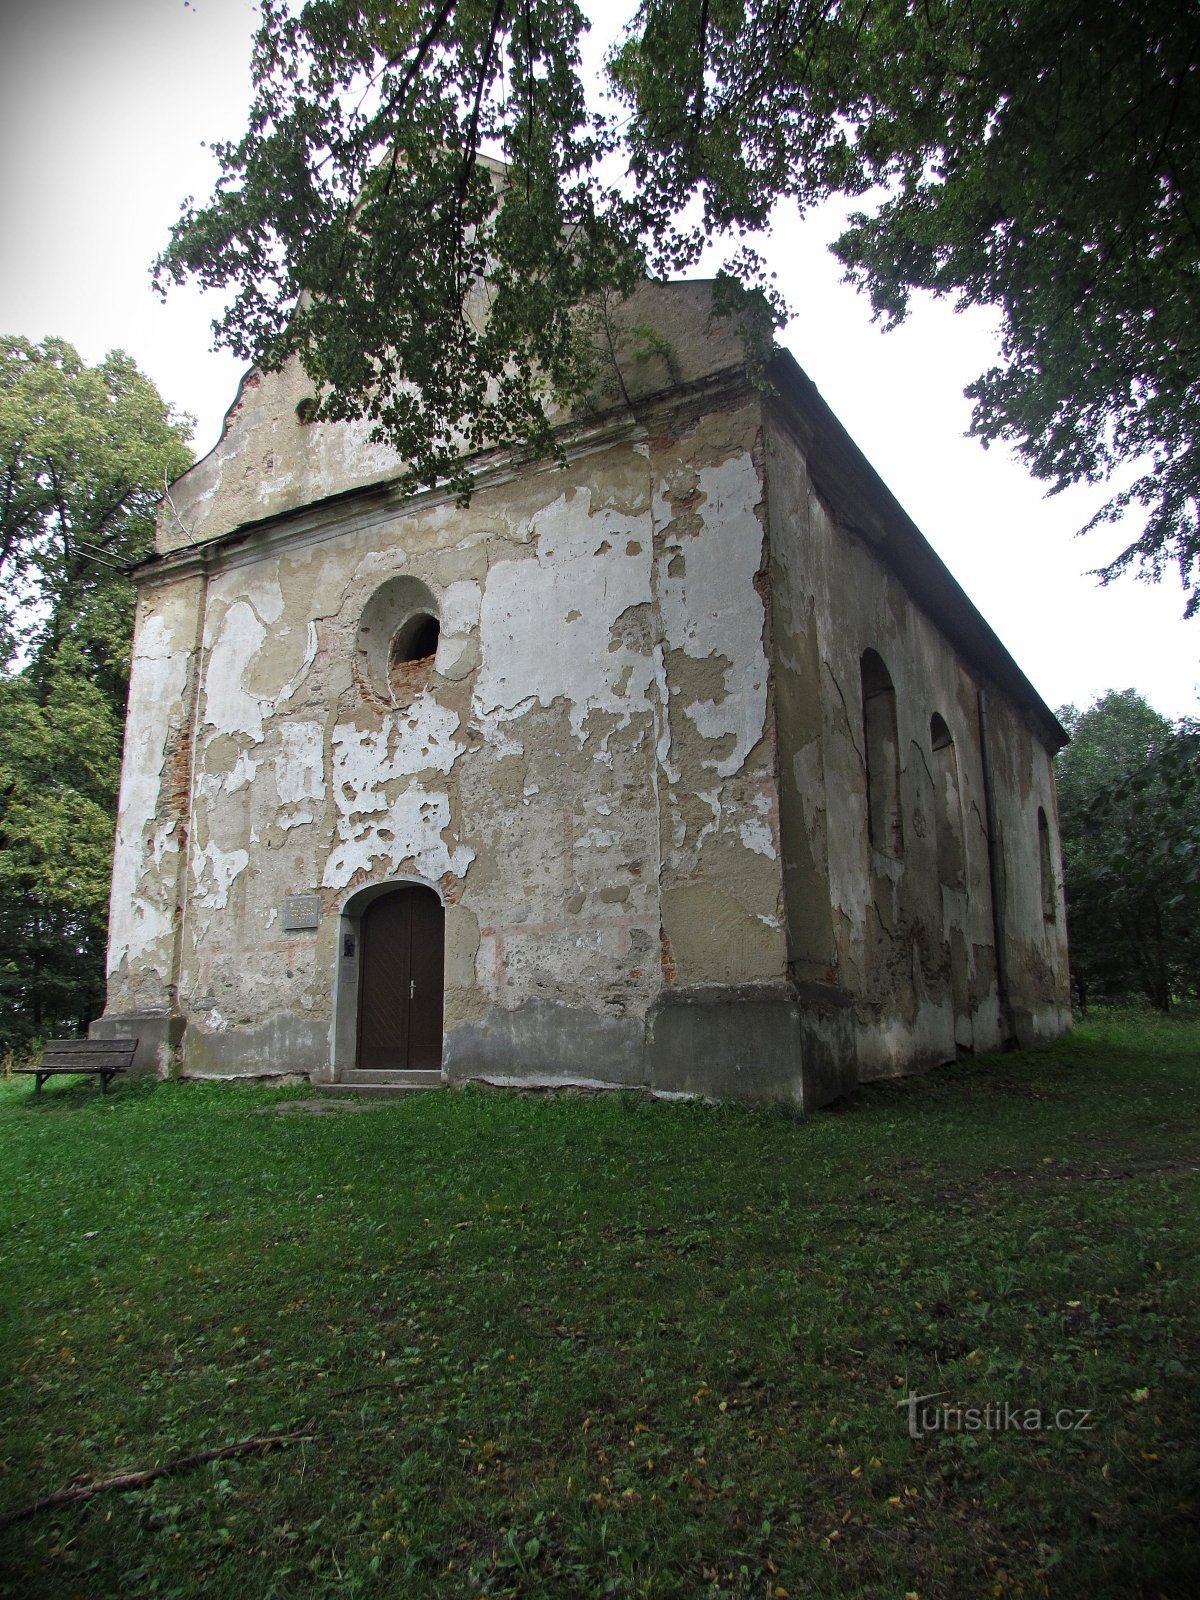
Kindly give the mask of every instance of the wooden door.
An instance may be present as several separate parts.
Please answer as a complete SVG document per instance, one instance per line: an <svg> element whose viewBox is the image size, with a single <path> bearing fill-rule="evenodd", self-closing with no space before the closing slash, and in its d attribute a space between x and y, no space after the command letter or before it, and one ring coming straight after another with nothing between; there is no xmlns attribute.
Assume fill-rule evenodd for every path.
<svg viewBox="0 0 1200 1600"><path fill-rule="evenodd" d="M357 1065L365 1069L437 1069L441 1067L444 969L444 910L434 891L415 884L397 889L369 903L360 922L360 991Z"/></svg>

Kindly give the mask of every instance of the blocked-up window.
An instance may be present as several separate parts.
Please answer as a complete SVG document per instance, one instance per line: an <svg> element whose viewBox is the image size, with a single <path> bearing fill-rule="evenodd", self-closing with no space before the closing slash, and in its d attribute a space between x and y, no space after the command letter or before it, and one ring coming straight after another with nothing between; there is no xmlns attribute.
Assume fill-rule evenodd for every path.
<svg viewBox="0 0 1200 1600"><path fill-rule="evenodd" d="M965 886L965 868L962 829L962 812L957 759L954 741L946 721L935 712L930 720L930 738L934 795L937 868L940 883L950 888L961 889Z"/></svg>
<svg viewBox="0 0 1200 1600"><path fill-rule="evenodd" d="M1049 824L1044 809L1039 806L1037 816L1041 901L1044 921L1052 922L1056 920L1057 900L1054 878Z"/></svg>
<svg viewBox="0 0 1200 1600"><path fill-rule="evenodd" d="M900 802L900 769L896 695L890 674L880 655L872 648L863 653L860 662L868 808L868 826L871 843L877 850L898 857L904 852Z"/></svg>
<svg viewBox="0 0 1200 1600"><path fill-rule="evenodd" d="M439 638L440 626L436 617L424 612L419 612L407 620L396 632L390 643L388 677L393 698L397 705L406 705L425 687L432 673Z"/></svg>

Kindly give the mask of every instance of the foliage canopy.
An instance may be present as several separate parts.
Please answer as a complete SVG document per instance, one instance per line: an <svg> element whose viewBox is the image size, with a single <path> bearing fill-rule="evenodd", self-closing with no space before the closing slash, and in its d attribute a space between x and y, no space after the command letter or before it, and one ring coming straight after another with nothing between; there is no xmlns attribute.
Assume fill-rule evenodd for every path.
<svg viewBox="0 0 1200 1600"><path fill-rule="evenodd" d="M123 571L151 549L155 512L167 480L183 472L193 459L187 445L192 419L175 417L155 388L126 353L114 351L90 368L67 342L51 337L38 344L11 336L0 340L0 668L9 667L19 654L48 667L60 642L72 631L108 688L123 696L131 620L132 588L121 580Z"/></svg>
<svg viewBox="0 0 1200 1600"><path fill-rule="evenodd" d="M1058 757L1057 780L1073 976L1080 998L1120 998L1139 994L1163 1012L1176 999L1200 994L1200 725L1186 721L1174 727L1133 690L1107 693L1085 712L1067 706L1058 713L1073 742Z"/></svg>
<svg viewBox="0 0 1200 1600"><path fill-rule="evenodd" d="M746 231L765 227L781 198L807 208L837 194L865 198L835 250L885 320L901 320L916 288L1001 311L1000 359L972 385L975 432L985 441L1008 439L1052 488L1118 475L1118 491L1095 521L1141 507L1145 529L1102 573L1138 566L1156 579L1171 562L1200 606L1200 546L1196 496L1200 399L1200 81L1196 1L1042 0L1034 8L974 0L646 0L607 64L612 100L589 101L579 46L588 21L574 0L262 0L249 128L238 142L216 146L223 174L208 205L187 204L157 268L160 285L188 276L237 291L217 330L220 341L267 369L299 352L327 418L365 417L412 462L412 485L449 475L465 490L460 455L486 442L552 448L549 399L583 391L588 356L571 308L629 287L638 274L686 271L710 243L724 241L732 280L765 285Z"/></svg>
<svg viewBox="0 0 1200 1600"><path fill-rule="evenodd" d="M178 475L190 462L188 419L177 419L128 356L115 351L89 368L67 342L0 339L0 806L0 1046L19 1047L33 1037L82 1025L103 1003L103 961L133 610L133 591L126 568L150 549L155 508L166 478Z"/></svg>

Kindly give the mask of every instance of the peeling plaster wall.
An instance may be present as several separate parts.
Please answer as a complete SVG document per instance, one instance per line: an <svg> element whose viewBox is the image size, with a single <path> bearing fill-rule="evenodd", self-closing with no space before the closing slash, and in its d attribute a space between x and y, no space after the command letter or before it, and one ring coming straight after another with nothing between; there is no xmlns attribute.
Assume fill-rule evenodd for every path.
<svg viewBox="0 0 1200 1600"><path fill-rule="evenodd" d="M166 1013L173 1009L179 880L185 858L192 743L192 698L202 585L195 579L163 585L151 600L143 596L137 610L111 893L108 958L108 1011Z"/></svg>
<svg viewBox="0 0 1200 1600"><path fill-rule="evenodd" d="M433 886L445 905L444 1071L452 1079L649 1083L660 1089L823 1103L867 1077L998 1044L1009 1021L1023 1039L1059 1032L1067 1015L1063 914L1043 915L1036 832L1040 804L1057 834L1049 755L1012 707L994 695L993 747L1011 991L1003 1016L993 942L975 678L868 541L839 522L812 490L801 448L746 380L735 330L708 317L705 285L640 290L618 329L626 388L646 402L577 430L566 468L491 466L466 510L433 493L402 501L385 486L402 465L350 428L306 428L294 412L305 386L293 369L244 387L221 444L177 485L159 528L160 561L142 575L114 884L109 1003L103 1028L152 1036L157 1067L216 1073L300 1072L325 1081L355 1065L357 972L353 938L366 893L405 881ZM897 687L903 856L869 846L858 659L867 646L881 652ZM928 724L935 711L952 730L960 787L961 877L942 883L937 864L938 792ZM413 596L441 623L435 661L405 688L393 689L387 647ZM283 903L295 894L316 898L317 926L286 931ZM639 321L651 321L670 346L640 338Z"/></svg>
<svg viewBox="0 0 1200 1600"><path fill-rule="evenodd" d="M830 985L854 1002L860 1076L879 1076L951 1058L959 1051L995 1049L1004 1039L993 930L977 690L987 688L992 709L991 751L1006 892L1004 909L1013 1019L1022 1042L1054 1036L1070 1025L1062 909L1053 923L1043 920L1037 847L1037 805L1053 818L1051 755L1022 717L965 664L887 566L882 549L839 521L813 489L800 446L777 413L769 432L768 460L784 853L792 968L798 980ZM895 685L899 742L902 851L876 849L869 840L860 658L869 647L881 654ZM929 722L935 713L945 720L954 741L962 882L942 882L937 853L938 800Z"/></svg>
<svg viewBox="0 0 1200 1600"><path fill-rule="evenodd" d="M772 727L768 712L766 613L760 578L766 563L760 440L761 412L756 404L736 413L708 415L691 427L655 440L656 489L653 509L661 642L655 649L665 705L659 736L662 972L666 986L785 984L786 956Z"/></svg>
<svg viewBox="0 0 1200 1600"><path fill-rule="evenodd" d="M647 1022L665 991L707 1000L737 984L785 995L786 959L761 575L765 561L758 404L742 401L585 451L565 470L544 469L480 491L466 512L436 500L371 515L337 510L300 536L235 546L187 589L193 606L166 653L174 679L197 682L182 910L174 927L175 1001L186 1022L180 1062L187 1071L305 1071L319 1077L340 1068L333 1014L338 915L348 896L372 884L413 880L436 885L447 907L446 1064L451 1073L643 1081ZM380 585L402 574L431 593L442 627L431 681L405 706L387 702L356 670L356 637L367 603ZM323 912L316 931L282 932L284 897L319 893ZM154 737L160 694L152 650L139 672L149 731L131 721L135 751ZM131 900L162 888L153 851L124 861ZM153 805L146 774L154 765L139 753L128 796L129 826ZM170 587L150 577L143 604L158 621L142 634L150 651Z"/></svg>

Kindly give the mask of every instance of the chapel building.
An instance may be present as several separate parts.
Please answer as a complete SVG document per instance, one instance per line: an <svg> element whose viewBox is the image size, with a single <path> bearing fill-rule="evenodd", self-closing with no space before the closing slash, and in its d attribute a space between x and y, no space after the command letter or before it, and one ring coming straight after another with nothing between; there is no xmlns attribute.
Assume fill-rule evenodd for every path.
<svg viewBox="0 0 1200 1600"><path fill-rule="evenodd" d="M620 312L620 382L562 425L565 464L482 455L468 508L444 492L399 493L402 462L358 425L312 423L310 387L298 365L245 379L218 446L174 485L160 515L155 553L141 568L112 901L107 1010L93 1034L137 1036L143 1068L196 1075L304 1074L315 1083L583 1083L819 1105L870 1079L1061 1033L1071 1020L1053 764L1064 730L786 351L755 374L734 321L714 315L707 284L646 284Z"/></svg>

